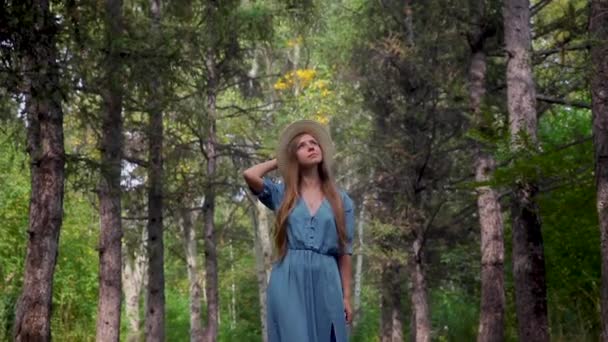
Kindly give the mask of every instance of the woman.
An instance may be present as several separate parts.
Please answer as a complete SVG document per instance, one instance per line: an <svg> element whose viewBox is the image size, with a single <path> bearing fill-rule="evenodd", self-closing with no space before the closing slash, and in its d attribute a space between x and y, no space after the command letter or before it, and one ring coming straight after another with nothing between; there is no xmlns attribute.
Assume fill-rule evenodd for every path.
<svg viewBox="0 0 608 342"><path fill-rule="evenodd" d="M243 175L249 187L262 203L276 213L274 237L278 260L274 263L267 291L268 325L268 337L270 342L310 342L347 341L346 324L352 321L350 298L352 241L354 233L354 217L353 202L346 193L337 189L331 173L333 146L329 133L321 124L306 119L291 124L280 135L277 158L254 166L244 171ZM281 185L263 176L268 172L278 168L284 181Z"/></svg>

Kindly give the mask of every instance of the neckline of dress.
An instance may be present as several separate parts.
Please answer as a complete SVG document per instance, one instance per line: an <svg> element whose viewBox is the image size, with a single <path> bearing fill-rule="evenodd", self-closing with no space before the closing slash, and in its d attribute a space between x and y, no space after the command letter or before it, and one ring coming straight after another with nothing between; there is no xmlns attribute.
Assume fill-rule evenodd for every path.
<svg viewBox="0 0 608 342"><path fill-rule="evenodd" d="M314 213L314 215L308 205L302 196L298 196L299 199L303 204L309 217L315 217L318 213L324 204L327 199L324 195L321 203Z"/></svg>

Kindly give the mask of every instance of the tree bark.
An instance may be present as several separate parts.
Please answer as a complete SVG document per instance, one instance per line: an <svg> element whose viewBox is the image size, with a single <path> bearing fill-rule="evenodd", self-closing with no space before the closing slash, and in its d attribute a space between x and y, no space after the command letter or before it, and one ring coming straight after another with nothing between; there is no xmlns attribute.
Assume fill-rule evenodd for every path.
<svg viewBox="0 0 608 342"><path fill-rule="evenodd" d="M122 0L107 0L105 4L106 35L107 53L103 67L105 74L102 84L103 115L102 119L101 162L101 178L98 191L100 215L100 242L99 246L100 266L99 301L97 321L97 341L118 341L120 333L121 295L122 286L121 281L122 262L121 255L122 224L121 219L121 191L120 184L123 143L122 101L123 93L121 76L122 70L119 45L122 28Z"/></svg>
<svg viewBox="0 0 608 342"><path fill-rule="evenodd" d="M479 186L477 190L477 198L478 214L481 232L481 301L479 327L477 341L482 342L504 341L504 318L505 298L503 269L504 265L504 246L502 212L497 191L489 186ZM478 0L473 2L473 16L476 21L475 31L471 34L470 45L472 53L471 63L469 67L469 96L474 123L477 129L482 130L486 128L481 107L486 91L485 81L487 66L484 46L487 35L483 26L484 6L485 0ZM491 178L496 166L493 156L485 151L481 143L476 143L474 167L475 171L475 178L477 182L488 182Z"/></svg>
<svg viewBox="0 0 608 342"><path fill-rule="evenodd" d="M230 329L233 330L236 328L237 322L236 315L237 317L236 310L236 290L235 273L234 262L235 262L234 258L233 243L231 238L229 241L229 258L230 262L231 282L231 292L230 315Z"/></svg>
<svg viewBox="0 0 608 342"><path fill-rule="evenodd" d="M589 27L592 43L591 51L592 67L591 87L592 101L592 117L595 157L595 164L597 207L601 240L602 266L601 307L602 327L602 341L608 341L608 75L608 29L608 0L592 0Z"/></svg>
<svg viewBox="0 0 608 342"><path fill-rule="evenodd" d="M403 341L403 317L401 309L402 300L401 285L402 280L401 271L401 266L394 262L389 261L383 269L381 277L382 281L381 298L381 342L398 342Z"/></svg>
<svg viewBox="0 0 608 342"><path fill-rule="evenodd" d="M504 278L504 243L502 214L497 191L488 186L477 187L478 195L477 201L481 232L481 297L480 318L478 336L478 342L487 341L504 341L504 319L505 301ZM481 182L488 181L495 168L495 161L491 155L479 151L476 160L475 169L476 181Z"/></svg>
<svg viewBox="0 0 608 342"><path fill-rule="evenodd" d="M256 273L258 285L258 293L260 309L260 319L262 330L262 342L268 342L266 290L270 275L271 267L272 248L270 234L270 225L267 210L263 204L254 196L249 192L246 194L253 205L252 216L252 221L254 225L254 240L256 267ZM255 83L254 81L258 76L259 67L258 59L264 58L263 47L257 46L254 50L254 56L251 68L248 74L250 78L248 93L252 96L256 93ZM269 85L270 93L267 100L269 110L274 110L274 106L273 87ZM271 62L266 62L267 72L271 72Z"/></svg>
<svg viewBox="0 0 608 342"><path fill-rule="evenodd" d="M352 324L355 329L361 319L361 293L362 287L363 265L363 260L364 238L363 231L365 219L365 198L359 210L359 218L357 224L357 236L359 243L359 247L358 252L356 255L355 274L354 279L354 307L353 309L354 313L353 322Z"/></svg>
<svg viewBox="0 0 608 342"><path fill-rule="evenodd" d="M29 9L23 9L31 17L24 21L24 25L28 25L22 37L23 41L16 42L16 46L21 56L24 70L24 88L26 102L27 126L27 146L30 157L31 187L29 214L28 239L22 292L16 307L14 330L14 341L48 341L51 337L50 326L54 269L56 264L60 231L62 225L65 169L62 99L60 86L56 39L57 27L47 1L34 1Z"/></svg>
<svg viewBox="0 0 608 342"><path fill-rule="evenodd" d="M423 259L424 233L419 231L416 235L413 245L412 253L410 262L411 266L412 287L411 294L412 305L414 318L415 336L414 340L417 342L430 342L431 330L430 313L427 295L427 290L426 279L423 267Z"/></svg>
<svg viewBox="0 0 608 342"><path fill-rule="evenodd" d="M129 248L130 244L126 243L124 247L123 270L123 288L125 300L125 313L127 320L128 330L127 337L127 341L132 342L140 341L142 334L140 330L140 299L144 285L144 281L147 271L146 265L147 261L145 253L145 245L141 243L138 246Z"/></svg>
<svg viewBox="0 0 608 342"><path fill-rule="evenodd" d="M530 181L530 177L520 177L514 184L511 212L513 224L513 267L519 339L523 341L549 341L546 293L545 266L540 217L535 198L538 188L534 182ZM503 10L507 59L507 102L509 115L512 151L521 151L525 149L536 150L537 142L536 93L532 75L530 56L531 45L530 26L530 5L528 0L505 0Z"/></svg>
<svg viewBox="0 0 608 342"><path fill-rule="evenodd" d="M217 165L217 154L216 147L217 143L216 120L216 89L218 81L216 63L214 54L211 49L207 54L206 61L208 76L207 107L207 117L208 133L207 140L203 143L207 162L207 174L208 182L205 192L205 200L203 208L204 226L204 246L206 278L207 308L207 324L205 328L205 339L209 342L217 341L219 304L218 285L217 254L214 219L216 190L213 182L216 175Z"/></svg>
<svg viewBox="0 0 608 342"><path fill-rule="evenodd" d="M205 259L206 281L207 305L207 324L205 328L205 340L211 342L217 340L218 322L218 307L219 303L218 288L217 251L214 227L215 195L215 190L212 185L208 185L205 197L205 201L203 209L203 213L205 225L204 248ZM214 137L209 139L213 141L207 144L206 152L209 157L207 169L207 175L211 181L215 175L216 167L215 138L215 122L209 124L211 125L210 132ZM215 105L215 96L210 102Z"/></svg>
<svg viewBox="0 0 608 342"><path fill-rule="evenodd" d="M412 0L405 0L404 7L403 12L404 10L404 16L405 18L404 23L406 35L406 41L409 47L414 47L414 34L413 15Z"/></svg>
<svg viewBox="0 0 608 342"><path fill-rule="evenodd" d="M258 199L250 195L250 199L254 205L254 209L252 214L252 218L255 228L255 248L256 266L258 286L258 290L260 305L260 317L262 328L262 334L263 342L268 342L267 329L267 320L266 291L270 275L272 264L272 247L270 237L270 224L267 210L262 203L257 200Z"/></svg>
<svg viewBox="0 0 608 342"><path fill-rule="evenodd" d="M149 156L148 179L149 183L148 200L148 256L149 260L148 275L148 284L146 322L146 341L165 341L165 308L164 273L163 207L163 160L162 156L163 140L163 114L159 99L161 95L158 68L162 67L156 63L156 67L156 71L153 71L149 83L149 119L148 134ZM151 34L155 47L159 44L161 0L150 0Z"/></svg>
<svg viewBox="0 0 608 342"><path fill-rule="evenodd" d="M180 210L182 225L181 223L184 246L186 257L189 284L190 314L190 342L203 341L201 297L202 290L199 278L199 268L197 259L198 253L196 233L196 229L193 229L192 211L186 207Z"/></svg>

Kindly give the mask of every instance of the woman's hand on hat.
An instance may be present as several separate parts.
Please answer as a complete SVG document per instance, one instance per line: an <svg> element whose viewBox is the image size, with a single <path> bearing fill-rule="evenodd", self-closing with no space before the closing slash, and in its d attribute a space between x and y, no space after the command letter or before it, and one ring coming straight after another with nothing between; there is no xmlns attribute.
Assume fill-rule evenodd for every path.
<svg viewBox="0 0 608 342"><path fill-rule="evenodd" d="M254 190L256 192L261 192L263 189L263 178L265 174L276 169L278 164L276 159L272 159L255 165L243 171L242 175L244 178L250 189Z"/></svg>

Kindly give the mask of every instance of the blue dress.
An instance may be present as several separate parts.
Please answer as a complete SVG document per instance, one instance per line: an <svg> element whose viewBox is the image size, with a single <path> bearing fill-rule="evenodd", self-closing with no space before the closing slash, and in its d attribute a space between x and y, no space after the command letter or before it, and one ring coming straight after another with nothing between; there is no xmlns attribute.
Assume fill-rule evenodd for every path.
<svg viewBox="0 0 608 342"><path fill-rule="evenodd" d="M267 325L269 342L327 342L331 341L344 342L348 341L342 291L341 278L338 266L339 245L333 211L329 202L324 198L317 212L311 213L304 200L300 197L288 218L288 249L284 259L273 264L267 291ZM265 177L263 190L256 195L265 206L274 211L280 207L284 192L284 186L273 182ZM347 237L345 252L352 255L352 244L354 233L354 215L353 202L345 192L341 191L346 223Z"/></svg>

